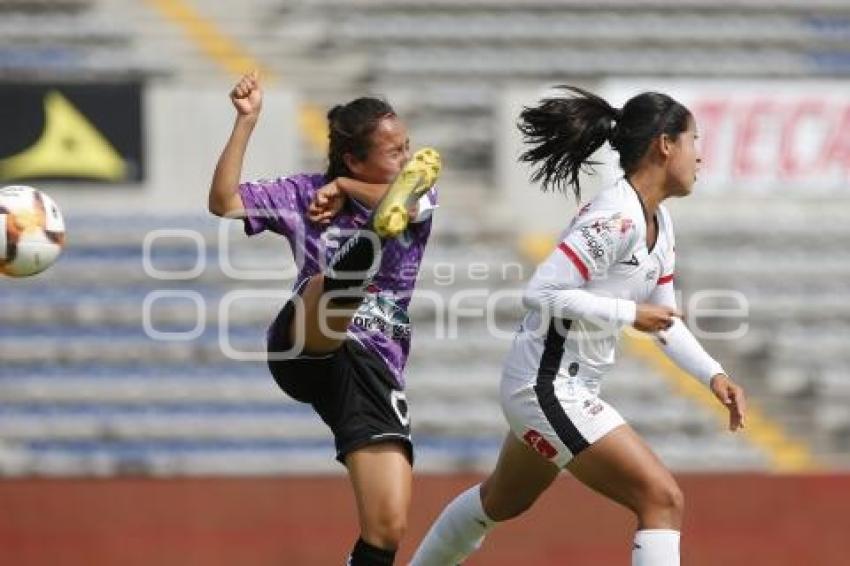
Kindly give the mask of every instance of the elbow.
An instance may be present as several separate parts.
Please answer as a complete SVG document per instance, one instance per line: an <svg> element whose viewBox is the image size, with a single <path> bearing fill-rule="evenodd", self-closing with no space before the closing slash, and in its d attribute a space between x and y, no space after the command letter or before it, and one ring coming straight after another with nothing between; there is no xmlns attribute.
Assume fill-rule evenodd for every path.
<svg viewBox="0 0 850 566"><path fill-rule="evenodd" d="M216 184L214 180L209 189L208 196L207 205L207 209L209 213L215 216L221 216L222 214L221 208L219 200L216 196Z"/></svg>
<svg viewBox="0 0 850 566"><path fill-rule="evenodd" d="M215 216L219 217L223 217L228 213L228 209L223 199L218 196L211 190L208 200L208 206L207 206L209 213Z"/></svg>
<svg viewBox="0 0 850 566"><path fill-rule="evenodd" d="M559 293L563 293L564 290L559 288L550 282L535 279L530 282L523 292L522 302L526 309L540 311L551 310L558 301Z"/></svg>
<svg viewBox="0 0 850 566"><path fill-rule="evenodd" d="M542 298L540 289L533 287L527 287L523 293L522 298L522 303L523 307L529 310L540 310Z"/></svg>
<svg viewBox="0 0 850 566"><path fill-rule="evenodd" d="M238 188L224 181L214 178L211 183L209 188L208 197L207 208L210 214L220 217L224 217L228 213L230 201L233 200L233 195L237 194Z"/></svg>
<svg viewBox="0 0 850 566"><path fill-rule="evenodd" d="M221 217L225 214L224 213L219 205L211 200L208 203L208 212L214 216Z"/></svg>

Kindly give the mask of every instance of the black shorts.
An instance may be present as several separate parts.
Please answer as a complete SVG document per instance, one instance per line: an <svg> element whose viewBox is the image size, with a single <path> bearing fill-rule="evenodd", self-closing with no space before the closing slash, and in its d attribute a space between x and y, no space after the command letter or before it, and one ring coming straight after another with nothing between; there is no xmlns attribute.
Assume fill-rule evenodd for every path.
<svg viewBox="0 0 850 566"><path fill-rule="evenodd" d="M389 441L399 441L405 448L409 461L413 463L413 451L411 442L408 407L405 395L384 363L378 356L355 341L348 339L332 354L312 356L307 354L290 359L278 360L269 357L268 366L277 384L287 395L300 402L311 404L333 433L337 452L337 460L344 464L344 459L347 454L366 445ZM290 300L282 309L270 328L268 339L268 354L291 349L290 327L295 311L294 303Z"/></svg>

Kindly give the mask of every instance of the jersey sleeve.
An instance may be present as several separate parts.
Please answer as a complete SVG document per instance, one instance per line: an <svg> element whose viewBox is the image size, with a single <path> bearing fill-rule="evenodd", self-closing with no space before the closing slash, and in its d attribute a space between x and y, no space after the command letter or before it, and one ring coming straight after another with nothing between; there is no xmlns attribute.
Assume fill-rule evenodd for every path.
<svg viewBox="0 0 850 566"><path fill-rule="evenodd" d="M666 306L674 309L678 309L674 285L671 283L657 284L650 295L648 301L653 304Z"/></svg>
<svg viewBox="0 0 850 566"><path fill-rule="evenodd" d="M634 228L630 220L619 214L609 214L579 215L566 232L556 250L540 265L526 288L523 298L524 305L528 308L540 311L543 316L553 316L572 319L577 318L621 326L633 323L636 315L636 303L628 299L598 294L585 288L590 280L606 276L610 266L623 257L633 241Z"/></svg>
<svg viewBox="0 0 850 566"><path fill-rule="evenodd" d="M245 233L250 236L267 230L286 236L294 235L303 225L304 219L313 191L307 190L292 178L285 177L274 180L262 180L241 183L239 187L239 193L243 203Z"/></svg>
<svg viewBox="0 0 850 566"><path fill-rule="evenodd" d="M708 386L712 377L718 374L726 373L721 364L707 353L682 320L676 318L670 328L665 331L663 341L660 345L665 354L680 368Z"/></svg>
<svg viewBox="0 0 850 566"><path fill-rule="evenodd" d="M585 281L606 277L609 268L625 257L629 257L629 251L634 245L636 232L633 220L622 213L601 210L581 213L576 217L558 246L560 250L575 266Z"/></svg>

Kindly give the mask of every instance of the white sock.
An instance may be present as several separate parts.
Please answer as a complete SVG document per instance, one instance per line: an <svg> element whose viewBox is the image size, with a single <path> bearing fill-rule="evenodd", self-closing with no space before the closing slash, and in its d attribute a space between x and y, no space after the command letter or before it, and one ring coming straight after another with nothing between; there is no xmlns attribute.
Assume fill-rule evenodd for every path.
<svg viewBox="0 0 850 566"><path fill-rule="evenodd" d="M485 534L497 524L486 516L481 503L480 484L472 487L455 498L442 512L430 529L416 551L409 566L455 566L460 563L481 546Z"/></svg>
<svg viewBox="0 0 850 566"><path fill-rule="evenodd" d="M632 556L632 566L680 566L679 544L680 536L679 531L662 529L637 530L635 535Z"/></svg>

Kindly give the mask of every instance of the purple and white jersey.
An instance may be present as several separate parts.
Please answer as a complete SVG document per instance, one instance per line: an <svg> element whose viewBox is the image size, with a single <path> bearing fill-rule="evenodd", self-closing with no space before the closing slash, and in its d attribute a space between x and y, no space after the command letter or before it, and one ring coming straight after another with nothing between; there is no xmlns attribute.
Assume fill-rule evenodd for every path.
<svg viewBox="0 0 850 566"><path fill-rule="evenodd" d="M244 225L246 234L250 236L268 230L287 237L299 269L294 288L299 293L307 279L321 272L341 244L368 221L370 210L351 198L327 226L311 222L307 216L307 210L317 191L327 183L323 174L300 174L276 179L242 183L239 190L245 211ZM437 190L433 188L419 200L419 214L401 236L384 242L380 266L367 290L366 295L347 330L348 336L356 340L379 356L395 377L400 386L404 387L403 370L410 350L411 330L407 311L431 228L431 215L437 203Z"/></svg>

